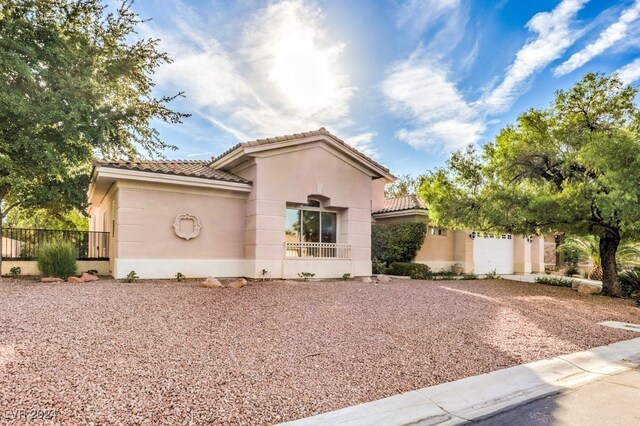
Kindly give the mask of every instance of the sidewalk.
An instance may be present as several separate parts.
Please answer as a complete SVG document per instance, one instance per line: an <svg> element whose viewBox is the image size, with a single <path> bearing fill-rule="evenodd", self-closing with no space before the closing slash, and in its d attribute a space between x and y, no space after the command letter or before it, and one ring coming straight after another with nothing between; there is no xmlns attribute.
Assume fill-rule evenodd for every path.
<svg viewBox="0 0 640 426"><path fill-rule="evenodd" d="M485 425L492 424L489 416L541 399L540 406L530 406L531 410L551 408L551 414L556 414L554 405L558 404L558 416L565 419L575 415L571 407L578 406L582 414L586 413L584 405L593 405L593 401L602 397L602 392L609 392L610 399L599 399L605 407L615 400L616 404L599 413L607 420L615 421L621 411L631 416L640 413L639 405L633 403L630 394L637 398L640 362L640 337L580 352L555 357L417 390L390 397L295 421L285 424L299 426L332 424L337 425L406 425L461 424L485 419ZM500 415L505 417L505 424L521 424L508 419L508 412ZM571 424L603 424L575 421L571 420ZM614 422L609 424L627 424ZM547 423L529 423L534 425ZM525 410L526 406L518 408Z"/></svg>
<svg viewBox="0 0 640 426"><path fill-rule="evenodd" d="M540 274L513 274L511 275L500 275L504 279L513 281L530 282L535 282L536 277L555 277L578 282L585 283L602 287L602 282L583 278L569 277L558 276L554 275Z"/></svg>

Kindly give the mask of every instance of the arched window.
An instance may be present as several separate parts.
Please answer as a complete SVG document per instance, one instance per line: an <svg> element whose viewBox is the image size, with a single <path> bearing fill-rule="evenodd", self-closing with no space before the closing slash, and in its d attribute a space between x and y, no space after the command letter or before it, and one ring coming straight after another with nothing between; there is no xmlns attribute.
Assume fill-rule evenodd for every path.
<svg viewBox="0 0 640 426"><path fill-rule="evenodd" d="M297 205L290 204L287 208L286 213L286 221L285 242L304 242L337 243L337 213L324 209L321 201L313 198L309 198L307 204Z"/></svg>

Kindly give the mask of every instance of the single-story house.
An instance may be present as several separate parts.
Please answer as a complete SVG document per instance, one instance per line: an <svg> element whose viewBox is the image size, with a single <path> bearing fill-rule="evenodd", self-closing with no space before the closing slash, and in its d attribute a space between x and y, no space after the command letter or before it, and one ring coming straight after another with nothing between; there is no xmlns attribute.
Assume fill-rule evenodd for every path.
<svg viewBox="0 0 640 426"><path fill-rule="evenodd" d="M371 224L398 221L428 221L428 209L414 195L385 201L384 186L396 180L387 168L363 154L323 128L315 131L239 143L221 155L206 161L172 160L134 162L117 160L98 160L94 162L89 193L90 230L109 232L109 271L115 278L122 278L134 270L141 278L171 278L180 272L188 277L201 277L296 278L305 271L319 278L340 277L346 273L356 276L371 275ZM460 263L466 272L484 273L494 269L499 273L544 271L544 242L538 237L526 238L507 235L496 238L463 231L454 231L429 227L425 243L414 260L438 269Z"/></svg>
<svg viewBox="0 0 640 426"><path fill-rule="evenodd" d="M444 269L449 270L455 264L462 266L464 271L479 274L485 274L494 271L499 274L519 274L545 272L545 241L543 236L520 236L509 234L497 235L483 234L469 230L452 230L435 227L430 225L427 206L415 195L407 195L401 197L386 199L382 207L373 211L372 216L376 223L387 223L417 221L427 223L427 233L423 244L413 262L429 265L435 272Z"/></svg>
<svg viewBox="0 0 640 426"><path fill-rule="evenodd" d="M356 276L371 275L371 222L372 200L382 197L384 185L395 179L388 169L322 128L316 131L240 143L209 161L143 161L137 162L102 160L94 162L89 193L90 230L110 232L110 273L120 279L133 270L142 278L159 278L174 277L178 271L188 276L297 278L299 273L308 272L318 277L340 277L346 273Z"/></svg>

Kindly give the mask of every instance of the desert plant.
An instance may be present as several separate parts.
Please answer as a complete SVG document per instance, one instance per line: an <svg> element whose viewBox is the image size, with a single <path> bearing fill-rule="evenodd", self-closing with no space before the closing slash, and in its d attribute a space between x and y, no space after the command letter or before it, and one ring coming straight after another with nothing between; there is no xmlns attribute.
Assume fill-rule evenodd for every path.
<svg viewBox="0 0 640 426"><path fill-rule="evenodd" d="M349 273L344 273L342 277L344 281L346 281L350 280L351 276L351 274Z"/></svg>
<svg viewBox="0 0 640 426"><path fill-rule="evenodd" d="M571 264L568 264L566 269L565 271L565 275L569 277L570 277L579 273L579 268L578 270L577 264L573 263L569 263Z"/></svg>
<svg viewBox="0 0 640 426"><path fill-rule="evenodd" d="M39 247L37 253L37 265L40 273L44 276L56 277L66 279L71 276L75 276L78 270L78 266L76 258L76 250L73 243L60 240L50 240L42 243Z"/></svg>
<svg viewBox="0 0 640 426"><path fill-rule="evenodd" d="M462 280L477 280L478 278L479 277L475 274L471 273L466 273L462 275Z"/></svg>
<svg viewBox="0 0 640 426"><path fill-rule="evenodd" d="M623 272L619 274L619 278L622 289L622 297L636 297L640 296L640 266L637 266L629 270Z"/></svg>
<svg viewBox="0 0 640 426"><path fill-rule="evenodd" d="M124 281L128 283L132 283L136 282L139 278L139 277L135 271L133 270L129 272L125 278Z"/></svg>
<svg viewBox="0 0 640 426"><path fill-rule="evenodd" d="M494 270L490 271L485 274L485 279L489 280L498 279L499 277L497 273L495 268Z"/></svg>
<svg viewBox="0 0 640 426"><path fill-rule="evenodd" d="M10 269L10 276L14 278L15 278L21 275L21 267L13 267L11 268Z"/></svg>
<svg viewBox="0 0 640 426"><path fill-rule="evenodd" d="M315 276L315 273L307 272L301 272L297 275L302 278L303 278L304 281L308 281L311 278Z"/></svg>
<svg viewBox="0 0 640 426"><path fill-rule="evenodd" d="M387 266L394 262L409 262L413 259L423 243L427 230L426 224L421 222L406 222L402 223L378 224L372 225L371 245L372 253L372 259ZM385 273L380 270L376 273Z"/></svg>
<svg viewBox="0 0 640 426"><path fill-rule="evenodd" d="M543 284L546 285L566 287L572 287L573 281L558 277L544 276L546 277L535 277L535 283Z"/></svg>
<svg viewBox="0 0 640 426"><path fill-rule="evenodd" d="M452 271L446 268L443 268L438 272L433 275L443 278L441 279L453 279L455 275L454 274Z"/></svg>
<svg viewBox="0 0 640 426"><path fill-rule="evenodd" d="M186 278L186 276L180 272L179 271L176 275L176 280L179 282L181 282L185 280Z"/></svg>

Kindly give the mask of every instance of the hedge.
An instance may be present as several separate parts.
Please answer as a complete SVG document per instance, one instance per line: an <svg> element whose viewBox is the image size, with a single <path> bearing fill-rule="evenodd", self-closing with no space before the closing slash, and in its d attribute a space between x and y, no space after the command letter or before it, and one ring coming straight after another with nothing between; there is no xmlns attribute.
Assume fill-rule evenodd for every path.
<svg viewBox="0 0 640 426"><path fill-rule="evenodd" d="M372 259L387 266L395 262L406 263L412 260L422 245L427 231L427 224L420 222L406 222L402 223L380 224L372 224Z"/></svg>
<svg viewBox="0 0 640 426"><path fill-rule="evenodd" d="M388 274L392 275L405 276L409 276L414 279L429 279L433 278L433 273L429 266L422 264L416 263L398 262L394 262L389 266L388 270Z"/></svg>

